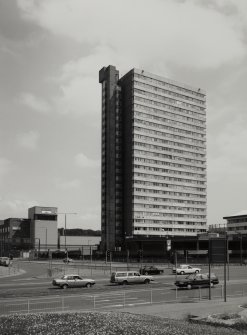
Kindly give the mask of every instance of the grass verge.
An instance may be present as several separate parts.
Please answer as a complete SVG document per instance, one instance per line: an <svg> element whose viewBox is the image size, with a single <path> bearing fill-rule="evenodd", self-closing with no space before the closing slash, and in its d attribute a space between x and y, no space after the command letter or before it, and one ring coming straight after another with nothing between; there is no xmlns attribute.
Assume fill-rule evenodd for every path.
<svg viewBox="0 0 247 335"><path fill-rule="evenodd" d="M55 313L18 315L4 316L0 317L0 334L5 335L42 335L40 334L49 335L119 335L195 335L234 335L242 333L235 329L229 329L207 325L196 324L192 324L186 321L179 321L144 315L138 315L126 313L116 313L110 312L100 313L96 312L92 313Z"/></svg>

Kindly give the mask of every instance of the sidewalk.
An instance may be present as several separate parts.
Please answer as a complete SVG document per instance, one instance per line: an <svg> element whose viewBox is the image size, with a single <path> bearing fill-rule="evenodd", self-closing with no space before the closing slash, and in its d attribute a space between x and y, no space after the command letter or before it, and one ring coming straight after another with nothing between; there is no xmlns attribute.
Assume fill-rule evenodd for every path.
<svg viewBox="0 0 247 335"><path fill-rule="evenodd" d="M24 273L25 273L25 271L21 269L18 269L14 267L8 267L0 266L0 279L5 277L16 276L20 275Z"/></svg>
<svg viewBox="0 0 247 335"><path fill-rule="evenodd" d="M184 302L172 303L160 304L146 305L124 308L123 308L118 311L136 314L143 314L162 317L164 318L179 319L185 319L189 316L205 317L209 315L223 313L233 313L242 312L247 314L247 310L241 308L240 306L247 303L247 297L240 297L236 298L227 298L227 302L220 300L211 300L191 302Z"/></svg>

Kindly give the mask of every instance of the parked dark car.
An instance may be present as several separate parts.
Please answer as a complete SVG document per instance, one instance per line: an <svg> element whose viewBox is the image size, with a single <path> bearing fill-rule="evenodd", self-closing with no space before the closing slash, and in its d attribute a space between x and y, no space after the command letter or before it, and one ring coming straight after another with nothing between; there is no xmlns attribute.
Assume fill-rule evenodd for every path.
<svg viewBox="0 0 247 335"><path fill-rule="evenodd" d="M202 287L209 287L211 281L211 287L212 287L220 282L217 276L213 273L211 273L211 279L209 282L209 274L207 273L203 273L205 274L198 273L200 274L193 274L188 276L184 279L178 280L175 282L175 285L180 288L186 288L188 289Z"/></svg>
<svg viewBox="0 0 247 335"><path fill-rule="evenodd" d="M140 269L140 274L148 275L152 275L161 274L165 271L162 269L160 269L154 266L144 266L144 267Z"/></svg>

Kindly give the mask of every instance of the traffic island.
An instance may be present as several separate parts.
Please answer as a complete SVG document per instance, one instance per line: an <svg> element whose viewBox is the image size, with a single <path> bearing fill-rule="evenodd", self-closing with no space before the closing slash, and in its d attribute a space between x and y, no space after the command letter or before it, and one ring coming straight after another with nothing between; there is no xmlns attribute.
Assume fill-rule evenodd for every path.
<svg viewBox="0 0 247 335"><path fill-rule="evenodd" d="M24 270L19 268L20 267L14 267L12 266L8 267L0 266L0 279L6 277L13 276L17 276L25 273L25 271Z"/></svg>
<svg viewBox="0 0 247 335"><path fill-rule="evenodd" d="M231 328L240 331L246 331L247 329L247 314L246 310L236 313L222 313L209 315L206 317L199 317L191 315L188 316L188 321L192 323L194 323L208 325L216 327L222 327Z"/></svg>

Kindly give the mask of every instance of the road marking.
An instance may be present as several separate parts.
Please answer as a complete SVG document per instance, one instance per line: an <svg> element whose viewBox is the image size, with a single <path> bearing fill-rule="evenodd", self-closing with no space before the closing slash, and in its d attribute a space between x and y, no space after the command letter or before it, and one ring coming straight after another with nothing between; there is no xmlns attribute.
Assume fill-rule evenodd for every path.
<svg viewBox="0 0 247 335"><path fill-rule="evenodd" d="M35 285L46 284L50 284L51 282L52 281L47 282L49 281L45 282L29 282L28 285ZM16 284L6 283L8 284L0 284L0 289L1 287L12 286L16 286ZM18 283L18 286L23 286L27 285L26 281L25 283Z"/></svg>

